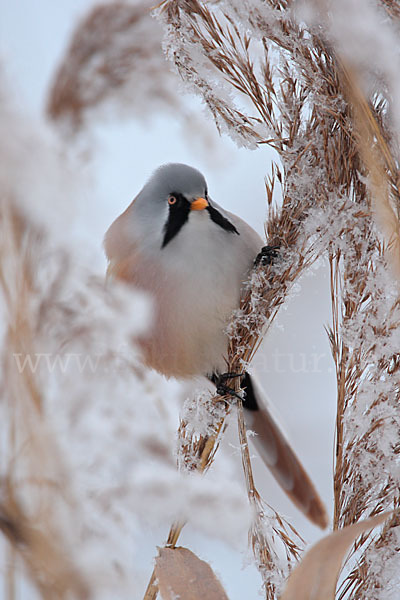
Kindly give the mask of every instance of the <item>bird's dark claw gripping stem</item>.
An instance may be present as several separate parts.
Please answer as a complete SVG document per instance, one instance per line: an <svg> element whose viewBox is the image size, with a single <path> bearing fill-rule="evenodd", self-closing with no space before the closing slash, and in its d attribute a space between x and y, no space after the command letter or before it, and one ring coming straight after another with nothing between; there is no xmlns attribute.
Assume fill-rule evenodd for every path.
<svg viewBox="0 0 400 600"><path fill-rule="evenodd" d="M236 373L229 372L221 374L212 374L211 380L215 385L217 394L223 396L230 396L238 398L238 399L243 400L243 397L237 392L233 389L226 385L226 381L237 377L241 377L244 375L241 373Z"/></svg>
<svg viewBox="0 0 400 600"><path fill-rule="evenodd" d="M278 258L279 254L279 250L280 246L278 245L265 245L258 254L254 262L254 266L256 267L260 264L264 266L272 264L276 258Z"/></svg>

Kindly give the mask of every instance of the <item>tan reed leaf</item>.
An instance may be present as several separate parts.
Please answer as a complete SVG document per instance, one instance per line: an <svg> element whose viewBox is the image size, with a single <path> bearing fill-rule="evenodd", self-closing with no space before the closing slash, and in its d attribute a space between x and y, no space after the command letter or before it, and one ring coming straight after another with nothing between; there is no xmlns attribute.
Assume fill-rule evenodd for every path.
<svg viewBox="0 0 400 600"><path fill-rule="evenodd" d="M158 583L160 594L163 600L173 600L178 597L182 600L202 600L206 598L209 600L228 600L228 597L212 569L207 563L200 559L192 552L186 548L180 547L173 548L160 548L156 563L155 572Z"/></svg>
<svg viewBox="0 0 400 600"><path fill-rule="evenodd" d="M325 537L307 551L302 560L290 575L284 592L279 600L334 600L337 581L342 561L349 546L360 534L377 526L390 517L390 513L385 513L346 527Z"/></svg>
<svg viewBox="0 0 400 600"><path fill-rule="evenodd" d="M380 593L383 585L374 577L369 574L370 564L377 552L381 552L386 553L387 560L393 562L397 571L398 551L394 553L394 557L389 556L392 547L397 545L396 538L396 531L400 524L399 509L399 499L394 504L395 508L391 515L385 522L381 532L371 540L369 534L363 534L356 543L357 551L364 547L362 556L344 582L344 584L339 591L338 600L343 600L351 591L353 599L368 598Z"/></svg>

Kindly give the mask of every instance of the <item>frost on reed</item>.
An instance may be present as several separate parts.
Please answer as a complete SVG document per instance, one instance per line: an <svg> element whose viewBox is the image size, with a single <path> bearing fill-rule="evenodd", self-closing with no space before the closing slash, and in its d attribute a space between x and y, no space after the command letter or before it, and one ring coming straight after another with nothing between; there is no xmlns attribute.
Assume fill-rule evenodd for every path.
<svg viewBox="0 0 400 600"><path fill-rule="evenodd" d="M276 149L280 159L266 185L271 210L266 225L267 242L280 247L281 263L267 274L268 285L258 291L253 284L233 325L229 366L246 363L252 356L260 325L268 326L294 280L318 255L328 254L331 266L333 327L328 331L337 372L338 394L334 526L338 529L367 516L398 506L399 474L400 317L399 306L399 175L398 171L399 113L399 11L396 2L320 1L293 3L285 0L212 2L186 1L163 1L157 13L166 30L165 51L190 90L201 96L221 132L226 132L239 144L252 149L266 142ZM396 512L374 539L368 534L357 540L354 549L357 564L349 562L338 596L357 599L392 598L398 580L393 566L398 558L398 518ZM272 207L273 187L282 184L283 203L279 211ZM271 589L265 579L267 598L275 598L276 589ZM254 297L260 309L253 313Z"/></svg>

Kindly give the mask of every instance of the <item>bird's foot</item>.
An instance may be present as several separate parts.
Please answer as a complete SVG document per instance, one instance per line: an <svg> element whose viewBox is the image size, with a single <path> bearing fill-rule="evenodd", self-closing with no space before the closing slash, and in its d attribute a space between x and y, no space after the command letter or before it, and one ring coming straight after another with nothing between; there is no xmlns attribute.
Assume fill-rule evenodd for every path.
<svg viewBox="0 0 400 600"><path fill-rule="evenodd" d="M261 264L263 266L269 265L273 263L277 257L278 259L280 246L278 245L265 245L261 250L257 256L254 262L254 266L256 267Z"/></svg>
<svg viewBox="0 0 400 600"><path fill-rule="evenodd" d="M230 387L225 383L229 380L238 377L242 377L243 373L226 372L221 374L213 374L212 380L216 387L216 391L218 395L225 396L230 396L235 397L241 400L244 400L241 394Z"/></svg>

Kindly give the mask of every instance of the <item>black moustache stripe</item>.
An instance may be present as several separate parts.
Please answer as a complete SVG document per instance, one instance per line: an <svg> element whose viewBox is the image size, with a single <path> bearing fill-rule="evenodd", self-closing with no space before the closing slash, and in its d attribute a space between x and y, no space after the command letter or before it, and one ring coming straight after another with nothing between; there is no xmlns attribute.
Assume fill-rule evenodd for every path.
<svg viewBox="0 0 400 600"><path fill-rule="evenodd" d="M164 235L163 242L161 247L164 248L179 232L185 223L188 221L190 209L190 204L182 195L174 193L173 195L178 199L175 204L169 206L169 212L167 221L164 228Z"/></svg>
<svg viewBox="0 0 400 600"><path fill-rule="evenodd" d="M218 225L226 231L240 235L238 231L235 226L216 209L209 204L209 205L206 209L208 212L212 221Z"/></svg>

